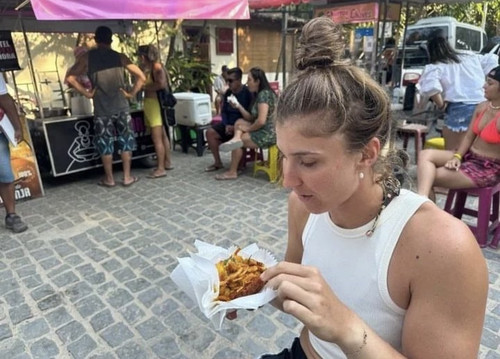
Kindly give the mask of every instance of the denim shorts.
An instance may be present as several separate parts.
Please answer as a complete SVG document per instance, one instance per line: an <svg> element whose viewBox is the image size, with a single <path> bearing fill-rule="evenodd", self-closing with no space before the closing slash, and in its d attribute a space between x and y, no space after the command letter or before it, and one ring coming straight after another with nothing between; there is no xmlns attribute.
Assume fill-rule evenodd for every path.
<svg viewBox="0 0 500 359"><path fill-rule="evenodd" d="M11 183L15 180L11 165L10 153L9 142L6 136L2 133L0 133L0 183Z"/></svg>
<svg viewBox="0 0 500 359"><path fill-rule="evenodd" d="M466 131L469 127L474 111L477 105L475 104L466 104L461 102L453 103L450 102L447 107L445 116L444 120L445 126L449 128L453 132L461 132Z"/></svg>

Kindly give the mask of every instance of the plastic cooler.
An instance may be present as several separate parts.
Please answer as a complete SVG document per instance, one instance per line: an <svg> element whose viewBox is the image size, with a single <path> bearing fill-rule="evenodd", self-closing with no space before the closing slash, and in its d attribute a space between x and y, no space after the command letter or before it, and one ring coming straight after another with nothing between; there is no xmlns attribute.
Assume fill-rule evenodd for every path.
<svg viewBox="0 0 500 359"><path fill-rule="evenodd" d="M175 107L175 115L177 124L193 127L194 126L206 125L210 123L212 119L210 96L207 94L182 92L180 93L173 93L177 100L177 103Z"/></svg>

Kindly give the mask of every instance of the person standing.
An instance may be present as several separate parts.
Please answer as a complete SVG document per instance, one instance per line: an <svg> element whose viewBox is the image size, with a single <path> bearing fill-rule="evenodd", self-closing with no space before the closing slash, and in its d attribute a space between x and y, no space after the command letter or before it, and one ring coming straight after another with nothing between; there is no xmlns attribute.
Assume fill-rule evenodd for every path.
<svg viewBox="0 0 500 359"><path fill-rule="evenodd" d="M228 69L226 65L223 65L221 69L221 74L220 74L215 78L213 88L214 86L214 90L216 93L216 97L214 103L215 105L216 115L220 115L221 113L221 104L223 96L227 90L228 88L226 81L227 73Z"/></svg>
<svg viewBox="0 0 500 359"><path fill-rule="evenodd" d="M475 109L477 105L485 100L483 86L486 74L498 65L498 56L494 54L488 54L484 55L468 53L459 53L452 48L447 39L440 34L436 34L427 44L431 64L426 65L417 86L421 94L432 99L438 108L445 111L445 125L443 129L443 136L445 140L445 150L456 150L465 136Z"/></svg>
<svg viewBox="0 0 500 359"><path fill-rule="evenodd" d="M105 173L104 178L99 181L98 185L106 187L115 187L115 181L112 169L115 137L117 137L117 146L120 151L123 169L123 175L122 186L129 186L138 181L138 177L131 176L131 164L132 152L136 145L131 123L130 109L128 99L135 97L142 87L145 81L145 77L142 71L125 55L111 49L112 37L112 30L105 26L99 26L95 32L95 39L97 47L78 57L76 63L69 71L67 81L79 92L88 98L93 98L94 104L94 132L96 147L101 157ZM124 68L136 79L131 92L125 90ZM87 73L93 86L91 91L86 90L78 81L78 77Z"/></svg>
<svg viewBox="0 0 500 359"><path fill-rule="evenodd" d="M142 67L146 74L146 81L144 85L144 105L143 107L146 125L151 129L151 135L155 148L157 159L157 168L147 178L158 178L166 176L166 170L172 170L170 151L170 143L166 133L165 123L167 122L162 120L162 110L157 95L157 91L166 88L168 79L165 69L159 61L159 54L157 48L152 45L141 45L138 50L138 54L140 58Z"/></svg>
<svg viewBox="0 0 500 359"><path fill-rule="evenodd" d="M232 98L231 95L234 95L241 107L248 111L252 100L252 95L248 88L242 84L242 71L238 66L229 70L227 74L227 81L229 88L223 96L221 116L223 121L214 125L206 131L206 135L208 146L214 158L214 163L206 168L204 172L212 172L224 168L220 157L219 148L221 143L229 141L233 137L235 121L243 117L239 109L234 107L228 102L228 98Z"/></svg>
<svg viewBox="0 0 500 359"><path fill-rule="evenodd" d="M9 141L4 133L0 132L0 196L3 202L6 212L5 223L5 227L15 233L20 233L26 231L28 226L15 211L15 193L14 176L11 165ZM0 110L5 113L11 122L15 132L15 138L18 142L22 140L22 136L21 125L16 106L12 98L8 93L3 74L0 74ZM5 116L1 113L0 121L8 121Z"/></svg>

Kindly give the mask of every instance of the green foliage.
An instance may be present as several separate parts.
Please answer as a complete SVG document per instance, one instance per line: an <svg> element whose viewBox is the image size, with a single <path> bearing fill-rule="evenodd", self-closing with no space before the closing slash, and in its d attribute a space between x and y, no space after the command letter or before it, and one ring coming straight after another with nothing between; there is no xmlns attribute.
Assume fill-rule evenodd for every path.
<svg viewBox="0 0 500 359"><path fill-rule="evenodd" d="M210 87L212 85L215 74L211 73L211 64L207 62L201 62L195 61L189 56L185 56L181 51L175 51L168 60L166 66L168 72L170 76L172 88L174 92L182 92L193 91L203 93L209 93Z"/></svg>

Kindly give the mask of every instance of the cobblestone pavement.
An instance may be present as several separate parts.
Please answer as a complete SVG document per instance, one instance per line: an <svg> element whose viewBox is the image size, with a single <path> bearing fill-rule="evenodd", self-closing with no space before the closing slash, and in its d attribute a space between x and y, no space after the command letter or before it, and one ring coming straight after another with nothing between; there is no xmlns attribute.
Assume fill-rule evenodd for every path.
<svg viewBox="0 0 500 359"><path fill-rule="evenodd" d="M146 179L147 168L133 169L142 179L130 188L119 186L109 189L96 186L100 171L45 183L45 197L18 204L18 210L30 225L28 232L15 235L0 227L0 359L50 358L102 359L183 358L222 359L254 358L262 352L279 350L289 344L300 328L300 324L291 317L275 310L269 305L252 312L240 311L238 320L225 323L221 332L216 332L193 303L170 280L169 275L177 263L176 257L187 256L196 238L223 246L234 244L242 246L255 242L282 258L286 240L286 191L269 183L263 174L253 178L249 169L236 181L215 181L212 173L204 173L203 168L212 163L210 153L200 157L173 152L175 170L168 172L168 177L152 180ZM483 253L488 260L491 284L480 355L480 359L498 359L500 338L500 251L485 249Z"/></svg>

